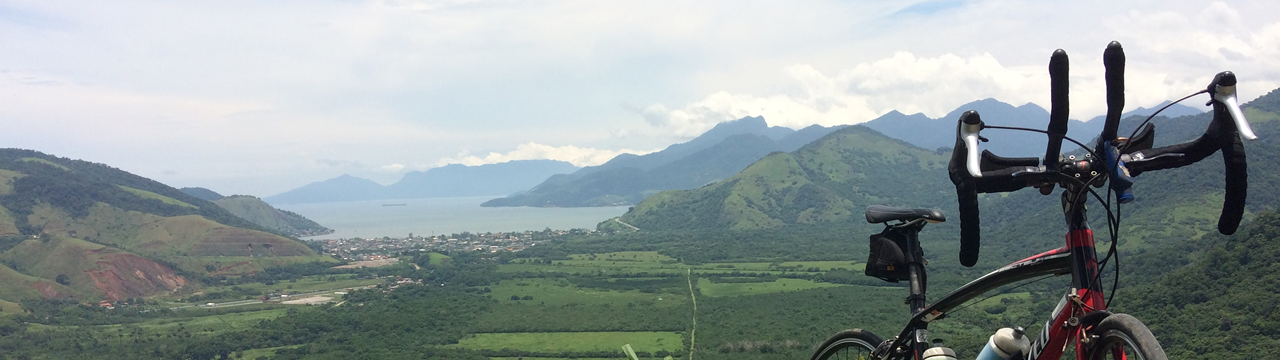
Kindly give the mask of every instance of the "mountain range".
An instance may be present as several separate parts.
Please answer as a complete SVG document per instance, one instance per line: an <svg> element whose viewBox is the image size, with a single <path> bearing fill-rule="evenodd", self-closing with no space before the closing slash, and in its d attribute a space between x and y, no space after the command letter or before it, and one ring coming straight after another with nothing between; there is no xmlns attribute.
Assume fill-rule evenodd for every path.
<svg viewBox="0 0 1280 360"><path fill-rule="evenodd" d="M471 166L452 164L422 172L418 171L409 172L398 182L385 186L369 180L347 175L309 184L283 193L263 198L269 204L285 204L416 198L485 196L509 194L525 190L554 175L573 172L579 168L567 162L551 160L517 160L502 163Z"/></svg>
<svg viewBox="0 0 1280 360"><path fill-rule="evenodd" d="M950 151L929 150L879 133L870 124L853 126L829 134L793 152L770 154L729 179L690 190L668 190L646 198L617 220L645 230L684 230L703 229L746 230L812 224L858 222L866 205L938 207L954 215L955 191L945 171ZM1186 169L1146 174L1134 188L1140 198L1126 210L1126 217L1169 216L1166 207L1192 207L1191 213L1208 214L1216 223L1216 213L1222 194L1221 159L1213 157ZM1274 91L1244 106L1245 112L1262 140L1245 144L1250 158L1250 211L1259 211L1280 199L1275 187L1280 184L1280 170L1272 159L1280 158L1280 133L1280 116L1280 91ZM1024 191L1001 196L986 196L983 218L999 218L1001 223L1023 224L1030 228L1045 228L1034 223L1054 220L1054 211L1026 206L1035 197ZM1211 114L1199 112L1174 118L1156 117L1157 145L1189 140L1203 132ZM1023 137L1043 153L1044 137L999 134L983 132L992 141L981 144L984 149L999 149L999 143ZM1130 116L1121 122L1121 132L1134 129L1142 119ZM954 120L927 120L948 121L948 125L934 124L921 129L944 128L954 140ZM972 107L1005 106L991 101L980 101ZM600 229L613 229L617 223L611 220L600 223ZM1028 105L1018 108L1007 106L1006 110L1036 112ZM1171 235L1158 228L1141 230L1156 235ZM1162 189L1180 189L1176 194ZM1169 220L1149 219L1155 223Z"/></svg>
<svg viewBox="0 0 1280 360"><path fill-rule="evenodd" d="M257 225L289 236L302 237L330 234L334 231L300 215L289 211L275 208L255 196L241 195L224 196L208 189L196 187L185 187L178 190L187 194L216 204L234 215Z"/></svg>
<svg viewBox="0 0 1280 360"><path fill-rule="evenodd" d="M1043 130L1048 126L1049 112L1040 106L1030 103L1015 107L997 100L989 98L965 104L939 118L930 118L922 114L905 115L894 110L863 125L890 137L900 139L919 147L927 149L949 148L954 145L955 138L954 125L962 112L976 110L988 125L1019 127ZM1033 156L1040 157L1044 155L1046 139L1044 135L1024 133L1015 134L1008 130L994 129L983 133L987 137L1000 137L1002 141L985 143L983 147L1001 156L1016 157ZM1087 144L1101 132L1104 116L1098 116L1088 121L1070 120L1068 126L1068 137ZM1182 104L1174 104L1158 115L1171 118L1205 112ZM1165 102L1152 108L1139 108L1122 114L1122 118L1150 115L1169 102ZM1064 143L1063 149L1077 148L1069 143Z"/></svg>
<svg viewBox="0 0 1280 360"><path fill-rule="evenodd" d="M13 302L34 298L73 298L81 300L117 300L151 295L163 292L192 292L199 287L189 276L234 275L252 273L266 268L302 262L334 262L333 258L318 255L303 243L238 217L220 206L151 180L101 164L62 158L30 150L0 149L0 299Z"/></svg>
<svg viewBox="0 0 1280 360"><path fill-rule="evenodd" d="M670 189L691 189L729 177L769 153L792 151L839 128L813 125L800 130L768 125L763 117L747 117L738 120L721 123L705 133L687 142L673 145L661 151L640 156L629 154L621 155L599 166L586 167L571 174L554 176L526 192L486 202L481 206L497 207L503 206L571 207L631 205L659 191Z"/></svg>
<svg viewBox="0 0 1280 360"><path fill-rule="evenodd" d="M422 172L411 172L395 184L384 186L370 180L345 175L265 198L266 202L276 204L512 194L482 203L486 207L522 206L549 207L621 206L635 204L660 191L674 189L688 190L728 178L772 152L790 152L842 127L811 126L800 130L768 125L763 117L748 117L722 123L698 137L646 155L622 154L601 165L575 168L566 163L547 160L529 160L469 167L455 164ZM886 135L925 149L949 148L954 141L952 124L962 111L978 110L989 124L1043 129L1047 124L1049 112L1033 103L1015 107L991 98L965 104L941 118L930 118L922 114L906 115L894 110L863 125ZM1043 156L1043 135L1007 136L1010 140L990 144L989 149L1002 156ZM1074 120L1070 123L1068 136L1086 143L1101 130L1101 116L1087 122ZM1161 116L1173 117L1203 113L1195 108L1174 103ZM1149 108L1141 108L1125 113L1124 117L1150 114L1168 102Z"/></svg>

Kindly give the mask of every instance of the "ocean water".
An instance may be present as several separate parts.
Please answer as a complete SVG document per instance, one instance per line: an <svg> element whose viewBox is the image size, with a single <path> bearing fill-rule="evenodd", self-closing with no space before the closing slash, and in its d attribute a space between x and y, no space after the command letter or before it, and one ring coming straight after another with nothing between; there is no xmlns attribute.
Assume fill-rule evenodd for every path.
<svg viewBox="0 0 1280 360"><path fill-rule="evenodd" d="M554 208L516 207L479 207L482 202L501 196L383 200L280 205L275 207L297 213L336 231L332 234L306 238L311 239L330 239L360 237L403 237L411 233L415 235L436 235L466 232L478 233L552 229L594 228L599 222L621 215L627 211L628 207ZM401 206L384 206L388 204L404 204Z"/></svg>

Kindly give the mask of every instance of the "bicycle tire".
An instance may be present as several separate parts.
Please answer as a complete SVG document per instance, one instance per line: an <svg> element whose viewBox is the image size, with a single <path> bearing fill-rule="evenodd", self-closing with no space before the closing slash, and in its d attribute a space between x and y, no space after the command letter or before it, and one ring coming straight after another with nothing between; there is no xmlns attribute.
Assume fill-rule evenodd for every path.
<svg viewBox="0 0 1280 360"><path fill-rule="evenodd" d="M810 360L864 360L871 359L871 354L882 341L880 337L868 331L860 329L843 330L829 338L820 345Z"/></svg>
<svg viewBox="0 0 1280 360"><path fill-rule="evenodd" d="M1140 321L1132 316L1125 314L1115 314L1109 316L1100 323L1093 332L1097 337L1091 340L1088 359L1097 360L1116 359L1117 350L1123 349L1126 359L1155 360L1167 360L1167 357L1159 343L1147 327Z"/></svg>

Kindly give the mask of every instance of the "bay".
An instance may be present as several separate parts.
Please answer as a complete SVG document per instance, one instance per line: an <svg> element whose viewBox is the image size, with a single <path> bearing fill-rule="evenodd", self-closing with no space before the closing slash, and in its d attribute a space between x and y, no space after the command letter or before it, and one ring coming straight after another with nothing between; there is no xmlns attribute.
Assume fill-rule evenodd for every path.
<svg viewBox="0 0 1280 360"><path fill-rule="evenodd" d="M444 235L465 232L478 233L552 229L563 230L578 228L594 229L599 222L621 215L627 211L627 206L574 208L502 207L481 207L480 203L500 196L382 200L278 205L275 207L297 213L336 231L331 234L305 238L310 240L333 239L360 237L367 238L388 236L393 237L404 237L411 233L418 235Z"/></svg>

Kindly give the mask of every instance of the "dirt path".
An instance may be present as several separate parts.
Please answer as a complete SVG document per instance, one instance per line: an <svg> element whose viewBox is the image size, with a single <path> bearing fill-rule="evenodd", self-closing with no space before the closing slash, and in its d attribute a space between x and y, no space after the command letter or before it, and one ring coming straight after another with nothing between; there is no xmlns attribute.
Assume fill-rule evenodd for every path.
<svg viewBox="0 0 1280 360"><path fill-rule="evenodd" d="M615 217L613 220L618 223L625 226L630 228L635 231L639 231L640 229L630 224L626 223Z"/></svg>
<svg viewBox="0 0 1280 360"><path fill-rule="evenodd" d="M691 275L691 269L687 269L687 281L689 285L691 298L693 305L693 313L691 316L692 327L690 335L690 343L689 360L693 360L694 356L694 351L696 343L696 329L697 325L696 320L696 314L697 310L696 303L696 297L692 286Z"/></svg>

